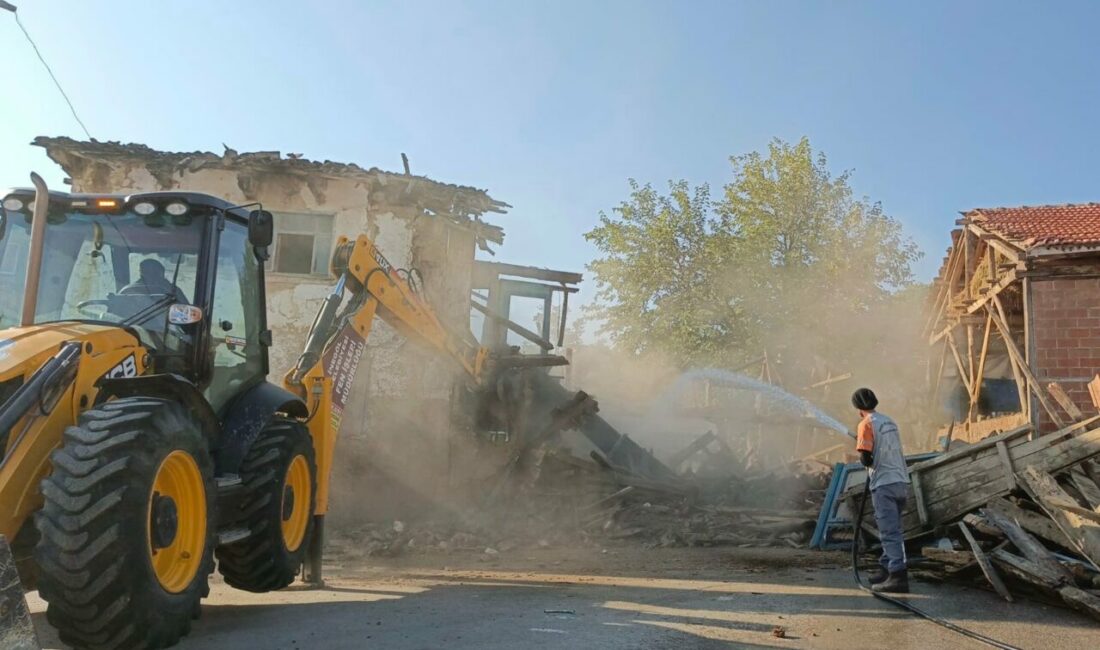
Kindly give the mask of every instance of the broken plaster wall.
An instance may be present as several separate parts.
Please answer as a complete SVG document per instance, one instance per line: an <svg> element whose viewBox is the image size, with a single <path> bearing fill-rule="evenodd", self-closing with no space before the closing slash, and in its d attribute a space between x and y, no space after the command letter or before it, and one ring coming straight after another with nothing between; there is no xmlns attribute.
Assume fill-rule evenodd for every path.
<svg viewBox="0 0 1100 650"><path fill-rule="evenodd" d="M408 510L437 500L448 490L450 391L456 367L437 354L407 339L376 317L356 379L356 393L366 399L353 399L343 420L337 454L349 463L336 468L333 480L333 514L378 517L408 516ZM408 205L392 205L382 193L372 192L359 180L204 168L175 175L169 184L140 163L66 165L74 192L127 192L178 189L208 193L235 203L261 202L267 211L333 216L333 245L341 235L353 239L362 233L368 234L395 268L419 268L424 280L424 290L442 320L457 328L468 327L470 290L475 247L472 233ZM275 384L295 362L319 306L334 281L329 277L267 273L268 322L275 343L270 350L271 379Z"/></svg>

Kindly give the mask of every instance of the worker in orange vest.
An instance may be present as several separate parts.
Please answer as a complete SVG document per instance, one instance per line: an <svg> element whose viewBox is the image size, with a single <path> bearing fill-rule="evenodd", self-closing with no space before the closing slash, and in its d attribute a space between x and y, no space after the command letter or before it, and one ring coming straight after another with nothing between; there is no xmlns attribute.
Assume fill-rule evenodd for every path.
<svg viewBox="0 0 1100 650"><path fill-rule="evenodd" d="M902 521L902 514L909 495L909 478L898 426L891 418L876 411L878 399L870 388L859 388L852 396L852 404L859 412L861 418L857 431L856 449L860 453L861 463L867 468L875 519L883 551L880 561L881 571L869 579L874 591L892 593L909 593Z"/></svg>

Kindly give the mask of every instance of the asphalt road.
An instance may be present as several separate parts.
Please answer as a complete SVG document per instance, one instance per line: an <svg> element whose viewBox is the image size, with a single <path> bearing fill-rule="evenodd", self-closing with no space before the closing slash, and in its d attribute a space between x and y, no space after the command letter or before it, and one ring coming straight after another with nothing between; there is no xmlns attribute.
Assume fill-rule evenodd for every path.
<svg viewBox="0 0 1100 650"><path fill-rule="evenodd" d="M510 557L423 556L377 564L332 564L327 589L293 588L273 594L247 594L216 583L190 636L178 647L184 650L251 648L299 650L314 648L450 649L583 648L601 649L726 648L922 649L986 647L878 601L855 589L838 556L799 552L702 549L622 549L603 552L589 549ZM1100 648L1100 626L1071 611L1024 602L1010 604L978 589L916 583L913 599L919 606L958 623L1026 649ZM43 602L31 598L41 639L47 648L61 647L42 616ZM772 634L777 625L785 631L785 639Z"/></svg>

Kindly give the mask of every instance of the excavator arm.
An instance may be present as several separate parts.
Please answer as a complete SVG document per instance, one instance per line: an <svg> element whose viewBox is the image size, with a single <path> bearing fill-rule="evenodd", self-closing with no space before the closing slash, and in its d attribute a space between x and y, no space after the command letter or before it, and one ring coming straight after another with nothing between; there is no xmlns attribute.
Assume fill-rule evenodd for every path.
<svg viewBox="0 0 1100 650"><path fill-rule="evenodd" d="M482 383L489 354L468 332L463 336L454 333L442 323L421 292L417 281L409 272L393 267L367 236L361 235L355 240L339 239L332 261L332 273L338 280L318 311L298 362L284 377L284 386L305 400L310 414L308 425L314 444L317 466L316 517L323 517L328 510L330 477L335 445L344 411L351 398L355 375L376 315L410 339L420 341L453 360L476 385ZM319 555L320 539L316 537L311 545L311 574L319 576ZM320 536L321 519L314 528Z"/></svg>
<svg viewBox="0 0 1100 650"><path fill-rule="evenodd" d="M338 280L318 311L298 363L284 376L284 387L304 399L309 413L307 423L313 442L317 468L313 534L309 547L306 576L308 582L321 583L321 553L324 516L329 508L330 480L336 441L344 412L352 396L356 372L376 315L408 338L422 343L456 362L479 400L476 410L504 420L501 426L511 430L517 405L512 404L517 383L508 379L531 368L568 364L565 358L549 354L525 355L509 348L493 351L481 345L466 328L459 335L442 322L421 291L417 272L398 269L389 263L370 238L362 234L353 241L341 237L332 256L331 272ZM506 321L506 316L489 314Z"/></svg>
<svg viewBox="0 0 1100 650"><path fill-rule="evenodd" d="M469 335L459 337L442 324L408 271L394 268L366 235L360 235L354 242L342 237L338 240L332 263L332 273L339 279L320 309L312 327L303 353L295 367L284 377L288 388L298 389L305 378L317 369L324 371L324 356L347 329L365 341L369 334L376 315L409 338L423 342L456 361L465 373L476 382L480 382L488 352Z"/></svg>

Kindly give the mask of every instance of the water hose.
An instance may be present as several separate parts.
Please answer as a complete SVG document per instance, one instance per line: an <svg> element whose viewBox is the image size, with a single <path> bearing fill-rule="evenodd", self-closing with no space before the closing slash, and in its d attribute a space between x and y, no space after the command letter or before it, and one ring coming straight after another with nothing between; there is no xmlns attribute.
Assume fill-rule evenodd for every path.
<svg viewBox="0 0 1100 650"><path fill-rule="evenodd" d="M852 549L852 565L853 577L857 586L862 590L881 600L892 604L957 633L1002 650L1022 650L1016 647L960 626L933 615L903 600L892 597L884 593L874 591L862 583L858 566L859 544L861 537L861 527L867 496L870 491L870 476L864 484L864 490L860 498L859 507L854 521Z"/></svg>

